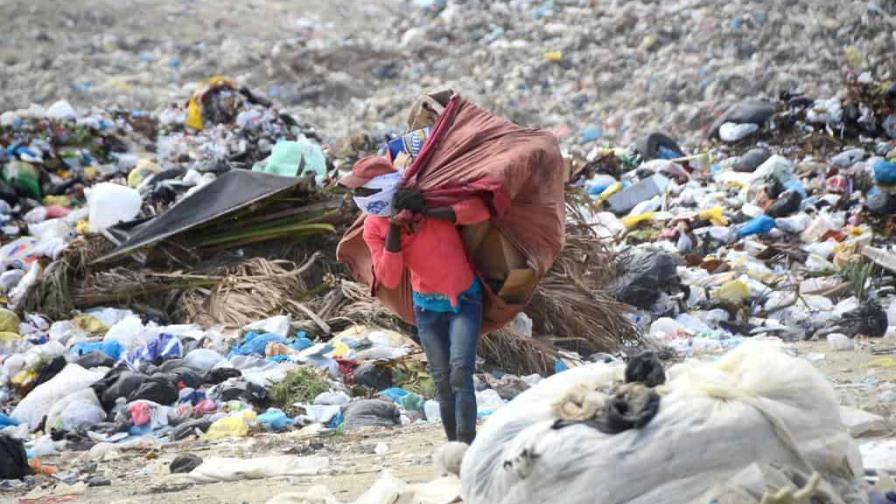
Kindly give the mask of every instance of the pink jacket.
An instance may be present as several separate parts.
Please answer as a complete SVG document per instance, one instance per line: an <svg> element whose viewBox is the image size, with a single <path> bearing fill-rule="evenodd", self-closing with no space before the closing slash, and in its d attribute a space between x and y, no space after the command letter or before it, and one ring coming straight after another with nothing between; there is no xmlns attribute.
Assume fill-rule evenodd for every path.
<svg viewBox="0 0 896 504"><path fill-rule="evenodd" d="M490 218L490 213L485 204L476 197L452 205L456 218L455 223L437 219L424 218L417 231L412 234L402 233L400 252L385 251L385 241L389 226L389 218L369 216L364 221L363 237L371 252L375 279L387 288L396 288L400 283L405 266L409 269L413 291L425 294L442 294L449 297L453 305L457 306L457 299L473 282L474 270L466 254L457 225L468 225L482 222Z"/></svg>

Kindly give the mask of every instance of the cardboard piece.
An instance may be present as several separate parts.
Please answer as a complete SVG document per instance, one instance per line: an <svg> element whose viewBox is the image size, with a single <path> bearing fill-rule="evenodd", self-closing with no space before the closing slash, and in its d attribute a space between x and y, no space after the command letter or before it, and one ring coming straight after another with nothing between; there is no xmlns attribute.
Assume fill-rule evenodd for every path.
<svg viewBox="0 0 896 504"><path fill-rule="evenodd" d="M485 280L499 285L498 294L504 301L514 304L522 303L536 286L535 270L528 267L524 257L516 247L495 227L488 222L461 228L462 239L475 267Z"/></svg>
<svg viewBox="0 0 896 504"><path fill-rule="evenodd" d="M524 302L536 284L535 271L530 268L512 269L508 274L506 280L497 295L509 303L516 304Z"/></svg>

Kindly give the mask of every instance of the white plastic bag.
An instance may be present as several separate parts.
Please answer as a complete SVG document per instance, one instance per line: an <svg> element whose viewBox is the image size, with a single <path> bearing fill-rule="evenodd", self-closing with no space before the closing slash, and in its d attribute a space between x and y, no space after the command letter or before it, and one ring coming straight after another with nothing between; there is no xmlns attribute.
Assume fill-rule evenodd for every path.
<svg viewBox="0 0 896 504"><path fill-rule="evenodd" d="M272 456L247 459L219 457L210 457L188 474L191 480L201 482L238 481L244 479L256 479L283 476L312 476L327 468L329 464L329 459L325 457L303 457L284 455L286 456Z"/></svg>
<svg viewBox="0 0 896 504"><path fill-rule="evenodd" d="M14 409L11 416L19 421L28 425L31 430L36 429L45 415L49 412L54 403L68 395L83 390L103 377L102 373L95 373L75 364L70 363L52 379L38 386L27 395Z"/></svg>
<svg viewBox="0 0 896 504"><path fill-rule="evenodd" d="M219 364L225 363L226 358L213 350L202 348L198 348L188 353L183 360L184 364L198 371L205 373L216 367L223 367Z"/></svg>
<svg viewBox="0 0 896 504"><path fill-rule="evenodd" d="M104 337L103 341L116 341L122 345L128 352L146 344L147 340L143 337L144 327L140 318L135 315L130 315L125 318L112 325Z"/></svg>
<svg viewBox="0 0 896 504"><path fill-rule="evenodd" d="M826 379L806 361L789 357L774 346L749 341L712 363L690 361L669 370L670 382L659 389L662 397L658 413L644 428L609 435L581 423L556 429L552 405L572 388L584 384L590 387L607 386L623 372L623 366L594 364L570 370L544 380L495 413L482 429L462 465L463 501L468 504L508 504L540 502L561 502L568 504L603 502L638 504L708 502L706 494L719 484L736 487L754 484L737 478L753 464L775 464L802 474L819 473L826 484L837 489L835 504L864 502L851 484L863 474L860 454L841 421L834 391ZM765 484L775 484L767 477Z"/></svg>
<svg viewBox="0 0 896 504"><path fill-rule="evenodd" d="M54 429L70 431L77 431L85 429L105 420L106 414L92 388L87 388L66 396L54 403L47 415L46 429Z"/></svg>
<svg viewBox="0 0 896 504"><path fill-rule="evenodd" d="M90 231L95 232L105 229L118 223L131 220L137 216L142 205L142 200L138 191L125 186L112 183L99 183L91 188L87 194L87 201L89 209L89 215Z"/></svg>
<svg viewBox="0 0 896 504"><path fill-rule="evenodd" d="M290 337L291 318L287 315L280 315L253 322L243 328L245 331L268 332L286 337Z"/></svg>

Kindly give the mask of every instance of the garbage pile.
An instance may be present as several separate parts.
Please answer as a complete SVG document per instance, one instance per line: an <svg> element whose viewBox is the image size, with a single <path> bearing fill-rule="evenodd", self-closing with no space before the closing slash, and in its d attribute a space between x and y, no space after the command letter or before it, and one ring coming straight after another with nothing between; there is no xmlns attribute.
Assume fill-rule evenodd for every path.
<svg viewBox="0 0 896 504"><path fill-rule="evenodd" d="M896 154L896 89L865 74L850 77L844 97L784 96L780 102L745 101L732 104L710 132L712 143L708 151L687 153L667 135L651 134L629 149L592 149L573 162L579 167L574 179L593 199L589 218L603 236L615 243L618 276L608 286L617 299L637 308L633 321L654 341L686 356L738 346L747 336L792 342L824 337L840 348L857 336L881 338L894 326L892 275L894 266L891 201Z"/></svg>
<svg viewBox="0 0 896 504"><path fill-rule="evenodd" d="M647 131L666 131L682 142L693 144L729 102L745 98L776 98L782 90L830 97L840 89L842 68L870 72L883 81L894 77L891 34L896 24L892 2L817 0L733 1L722 5L709 1L670 2L603 0L426 1L368 2L362 9L345 0L290 9L267 4L227 5L204 1L191 5L151 5L142 11L146 26L135 25L126 6L106 5L53 17L43 9L22 14L22 23L9 26L17 57L8 58L0 72L4 79L3 102L17 108L66 97L74 104L120 103L152 110L184 97L193 82L215 72L239 77L252 88L302 112L301 116L334 138L346 138L360 131L383 133L398 128L414 95L448 83L476 102L521 125L556 128L568 145L598 141L625 145ZM241 22L212 22L226 13Z"/></svg>
<svg viewBox="0 0 896 504"><path fill-rule="evenodd" d="M9 308L0 310L0 423L12 465L3 471L3 480L65 471L65 485L109 485L96 471L56 466L62 453L79 452L88 458L149 441L166 444L197 438L211 443L266 432L302 432L308 435L439 421L439 411L423 354L410 328L377 302L335 262L336 238L357 215L344 194L332 186L337 164L346 164L370 146L365 144L337 159L312 131L262 97L224 77L212 77L182 105L171 105L157 115L100 111L80 113L65 102L4 113L0 138L5 142L2 187L4 199L3 291ZM477 395L480 416L486 417L554 370L575 364L585 355L614 350L622 341L638 342L624 306L603 291L608 253L597 235L578 229L574 218L570 243L535 295L531 318L522 312L509 328L484 336ZM207 482L222 464L211 463L181 470ZM555 345L550 338L571 326L580 333L567 344ZM42 479L27 477L16 489L40 486ZM578 285L570 291L566 278L577 276ZM578 307L582 311L574 321L567 314ZM287 463L283 475L296 468Z"/></svg>
<svg viewBox="0 0 896 504"><path fill-rule="evenodd" d="M474 100L522 124L554 126L568 164L566 245L524 311L504 328L482 337L477 389L480 417L496 415L471 453L463 482L468 502L525 501L538 490L553 497L562 491L537 456L563 458L596 440L609 445L597 455L615 454L619 439L665 428L672 412L693 423L690 399L699 399L707 423L718 404L737 409L743 439L762 439L738 452L756 454L723 469L709 465L731 453L687 461L688 475L672 475L633 464L628 472L659 474L649 491L661 491L696 473L730 491L761 495L761 483L822 492L830 502L856 502L848 486L862 477L855 446L843 433L888 432L894 390L874 371L846 385L874 391L887 418L860 411L838 413L830 390L804 361L775 353L776 377L750 340L779 344L822 340L829 352L868 351L873 370L896 369L893 224L896 211L896 98L891 61L882 59L894 22L890 5L792 2L677 5L634 2L418 2L417 17L384 24L388 35L365 33L332 47L311 31L276 45L271 80L295 64L292 51L304 51L303 73L268 89L304 85L300 116L346 137L359 119L370 132L332 143L264 95L225 77L214 76L159 111L76 109L64 100L0 114L1 290L9 307L0 313L0 479L20 479L18 489L55 484L100 486L110 479L65 464L71 451L95 460L120 449L197 440L223 444L265 432L313 436L370 427L389 428L439 420L422 354L409 329L334 262L336 239L356 216L348 201L331 183L337 171L396 137L407 116L405 106L423 87L450 81ZM245 473L234 475L231 460L183 457L170 470L195 482L317 474L329 466L322 457L244 459ZM892 438L859 446L870 480L895 473ZM666 361L727 355L715 363L689 363L666 376L658 360L638 361L644 346ZM359 55L366 44L383 49L363 65L347 65L343 73L317 65ZM638 495L626 473L600 488L610 496ZM743 412L759 402L795 439ZM591 372L607 379L585 391L570 385ZM793 67L784 56L811 49L817 58ZM337 95L356 113L332 114ZM691 60L696 47L712 55L703 66ZM625 377L625 360L650 372ZM696 29L663 30L659 18ZM731 366L756 379L756 384L736 380ZM399 496L398 482L384 476L387 491ZM568 452L541 449L558 439ZM590 49L595 33L612 42ZM789 9L811 9L817 16L794 16ZM689 485L695 499L712 489ZM304 497L336 501L327 491ZM589 492L596 478L574 482Z"/></svg>

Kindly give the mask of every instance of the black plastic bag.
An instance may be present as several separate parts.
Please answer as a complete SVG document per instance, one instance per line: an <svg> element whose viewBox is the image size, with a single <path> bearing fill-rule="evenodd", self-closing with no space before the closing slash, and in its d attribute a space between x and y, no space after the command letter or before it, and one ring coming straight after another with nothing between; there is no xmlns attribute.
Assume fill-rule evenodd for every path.
<svg viewBox="0 0 896 504"><path fill-rule="evenodd" d="M400 412L397 406L393 402L371 399L373 400L363 400L352 402L346 407L345 414L345 429L350 429L362 427L392 427L400 425Z"/></svg>
<svg viewBox="0 0 896 504"><path fill-rule="evenodd" d="M131 371L124 367L120 367L112 370L102 379L90 386L96 393L104 409L108 412L115 404L116 400L120 397L129 397L148 377L145 375Z"/></svg>
<svg viewBox="0 0 896 504"><path fill-rule="evenodd" d="M183 387L196 388L200 387L203 383L203 377L193 369L185 366L182 366L169 370L167 374L172 375L175 379L175 383L179 388Z"/></svg>
<svg viewBox="0 0 896 504"><path fill-rule="evenodd" d="M753 172L771 156L771 152L767 149L763 147L757 147L748 151L740 157L733 167L734 171L741 172Z"/></svg>
<svg viewBox="0 0 896 504"><path fill-rule="evenodd" d="M220 397L221 401L240 400L246 402L261 410L267 409L270 404L270 400L266 389L252 383L247 382L239 384L225 390L220 393Z"/></svg>
<svg viewBox="0 0 896 504"><path fill-rule="evenodd" d="M146 379L134 390L127 396L128 402L142 399L151 401L163 405L170 405L177 401L179 396L177 387L174 384L172 375L162 374L158 374Z"/></svg>
<svg viewBox="0 0 896 504"><path fill-rule="evenodd" d="M357 367L353 372L353 376L356 384L368 387L374 390L379 391L393 387L393 378L391 370L388 368L376 366L373 362L366 362Z"/></svg>
<svg viewBox="0 0 896 504"><path fill-rule="evenodd" d="M866 301L859 307L843 314L836 327L837 331L845 334L850 337L860 335L872 337L881 337L885 335L888 327L888 319L886 313L877 301Z"/></svg>
<svg viewBox="0 0 896 504"><path fill-rule="evenodd" d="M619 301L644 309L650 308L657 300L662 293L680 287L681 282L677 272L678 261L676 257L668 253L657 251L651 251L633 255L620 260L617 269L617 278L610 284L609 289Z"/></svg>
<svg viewBox="0 0 896 504"><path fill-rule="evenodd" d="M187 453L179 455L169 464L169 469L172 474L179 473L188 473L203 463L203 459L196 455Z"/></svg>
<svg viewBox="0 0 896 504"><path fill-rule="evenodd" d="M31 472L24 446L21 440L16 439L4 434L0 434L0 480L7 479L20 479L32 473Z"/></svg>
<svg viewBox="0 0 896 504"><path fill-rule="evenodd" d="M799 192L792 190L786 190L780 194L775 202L767 209L766 214L771 217L775 218L788 216L799 210L802 201L802 197Z"/></svg>
<svg viewBox="0 0 896 504"><path fill-rule="evenodd" d="M98 367L111 367L115 365L115 360L110 357L105 353L101 351L94 351L83 355L73 362L87 369Z"/></svg>
<svg viewBox="0 0 896 504"><path fill-rule="evenodd" d="M235 368L227 368L224 367L220 368L214 368L207 372L202 381L207 384L217 385L231 378L241 377L242 375L241 371Z"/></svg>

